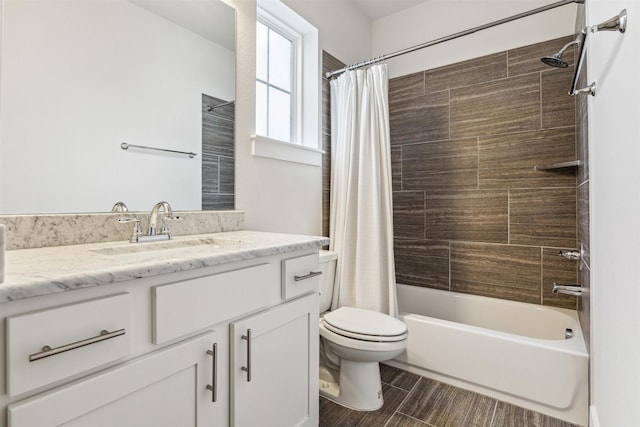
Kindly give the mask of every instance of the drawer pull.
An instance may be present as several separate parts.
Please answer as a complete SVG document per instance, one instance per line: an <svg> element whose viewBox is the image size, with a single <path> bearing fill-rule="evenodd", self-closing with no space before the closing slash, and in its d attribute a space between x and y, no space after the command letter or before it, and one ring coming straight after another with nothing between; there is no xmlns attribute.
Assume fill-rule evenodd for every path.
<svg viewBox="0 0 640 427"><path fill-rule="evenodd" d="M29 361L31 362L72 350L85 346L120 336L125 335L125 329L120 329L110 332L104 330L100 331L100 335L54 348L47 345L43 347L41 352L36 353L29 355Z"/></svg>
<svg viewBox="0 0 640 427"><path fill-rule="evenodd" d="M241 338L242 339L247 341L247 366L245 367L241 367L241 370L246 372L247 374L247 382L251 382L251 329L247 329L247 333L246 335L242 335Z"/></svg>
<svg viewBox="0 0 640 427"><path fill-rule="evenodd" d="M300 281L314 277L322 274L322 271L315 272L311 271L309 274L301 276L295 275L294 276L294 280L296 281Z"/></svg>
<svg viewBox="0 0 640 427"><path fill-rule="evenodd" d="M212 401L214 404L217 400L217 343L214 343L212 349L207 351L207 354L212 356L213 360L212 361L212 384L205 387L212 392Z"/></svg>

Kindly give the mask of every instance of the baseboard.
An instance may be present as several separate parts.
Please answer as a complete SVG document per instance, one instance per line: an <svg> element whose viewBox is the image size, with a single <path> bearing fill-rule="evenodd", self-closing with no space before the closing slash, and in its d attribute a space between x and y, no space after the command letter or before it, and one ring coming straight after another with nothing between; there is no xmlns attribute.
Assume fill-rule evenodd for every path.
<svg viewBox="0 0 640 427"><path fill-rule="evenodd" d="M589 408L589 427L600 427L600 423L598 417L597 410L595 406L591 405Z"/></svg>

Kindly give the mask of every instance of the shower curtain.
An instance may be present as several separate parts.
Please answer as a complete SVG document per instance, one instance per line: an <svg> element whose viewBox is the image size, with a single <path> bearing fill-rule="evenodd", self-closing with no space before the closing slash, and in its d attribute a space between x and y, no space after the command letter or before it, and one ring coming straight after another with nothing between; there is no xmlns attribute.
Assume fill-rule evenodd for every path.
<svg viewBox="0 0 640 427"><path fill-rule="evenodd" d="M392 199L387 65L374 65L366 70L347 71L331 82L332 157L330 227L331 249L338 252L335 286L333 296L332 309L347 306L369 309L397 316L397 308L393 246Z"/></svg>

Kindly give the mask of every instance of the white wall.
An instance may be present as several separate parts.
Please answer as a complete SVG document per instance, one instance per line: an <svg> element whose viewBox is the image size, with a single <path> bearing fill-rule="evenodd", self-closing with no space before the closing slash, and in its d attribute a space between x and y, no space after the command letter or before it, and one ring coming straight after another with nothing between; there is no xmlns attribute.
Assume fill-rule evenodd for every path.
<svg viewBox="0 0 640 427"><path fill-rule="evenodd" d="M551 3L546 0L482 0L432 0L372 22L372 44L373 56L387 54L446 36L533 9ZM390 77L392 78L489 54L542 41L573 34L576 11L576 5L567 5L561 7L447 42L388 60Z"/></svg>
<svg viewBox="0 0 640 427"><path fill-rule="evenodd" d="M343 62L350 64L369 59L371 52L371 22L351 0L281 0L318 29L320 38L320 48L326 51Z"/></svg>
<svg viewBox="0 0 640 427"><path fill-rule="evenodd" d="M233 52L148 12L129 2L121 1L11 1L5 3L3 27L2 94L0 108L2 116L0 171L0 212L9 213L108 211L115 201L122 200L133 210L148 210L159 200L169 200L175 209L201 209L201 93L224 99L234 99L235 57ZM197 157L171 156L120 150L122 140L132 144L155 146L199 153Z"/></svg>
<svg viewBox="0 0 640 427"><path fill-rule="evenodd" d="M245 210L245 229L309 234L321 234L322 167L252 156L250 136L255 133L255 60L252 55L255 50L255 12L256 2L252 0L226 0L238 11L238 36L236 124L236 208ZM339 0L321 1L283 0L285 4L319 30L319 47L346 62L366 59L370 53L370 35L369 20L349 1Z"/></svg>
<svg viewBox="0 0 640 427"><path fill-rule="evenodd" d="M255 44L256 0L224 0L237 9L237 71L236 112L236 209L245 210L244 229L305 234L321 234L321 167L254 156L252 152L251 135L255 134Z"/></svg>
<svg viewBox="0 0 640 427"><path fill-rule="evenodd" d="M630 22L625 34L603 32L592 35L588 47L589 82L595 81L598 86L597 95L590 99L589 111L590 133L591 247L592 361L592 427L627 427L640 425L640 166L640 88L638 81L640 66L640 3L634 0L588 0L586 4L587 23L592 26L608 19L626 7Z"/></svg>
<svg viewBox="0 0 640 427"><path fill-rule="evenodd" d="M253 156L250 137L255 131L255 34L256 2L252 0L225 0L238 11L236 131L236 208L245 210L245 229L308 234L321 234L321 199L322 171L320 167ZM289 7L318 29L320 48L347 62L367 58L370 52L370 41L369 22L352 3L343 0L319 1L285 0L284 4Z"/></svg>

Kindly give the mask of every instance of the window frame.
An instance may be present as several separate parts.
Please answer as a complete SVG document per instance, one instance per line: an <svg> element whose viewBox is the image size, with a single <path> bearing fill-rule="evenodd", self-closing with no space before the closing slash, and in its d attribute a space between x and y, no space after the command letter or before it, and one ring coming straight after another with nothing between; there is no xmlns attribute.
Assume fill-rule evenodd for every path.
<svg viewBox="0 0 640 427"><path fill-rule="evenodd" d="M291 91L289 92L269 82L269 65L270 61L269 50L269 43L267 43L267 81L260 79L256 74L256 83L261 83L267 86L267 101L266 116L267 135L259 135L273 140L269 134L269 89L278 90L282 92L290 94L290 123L289 140L283 140L277 139L277 141L298 145L302 145L301 134L301 98L302 94L301 85L302 80L301 76L302 72L302 44L303 35L258 6L257 13L256 22L261 24L267 27L268 31L273 31L291 42L291 59L290 64L291 86ZM256 122L257 120L257 106L256 108Z"/></svg>

